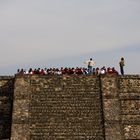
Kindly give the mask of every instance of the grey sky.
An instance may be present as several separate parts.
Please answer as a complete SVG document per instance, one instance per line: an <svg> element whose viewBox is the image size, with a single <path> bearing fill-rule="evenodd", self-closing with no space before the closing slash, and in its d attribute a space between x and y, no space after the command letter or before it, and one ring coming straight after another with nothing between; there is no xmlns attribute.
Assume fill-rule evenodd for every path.
<svg viewBox="0 0 140 140"><path fill-rule="evenodd" d="M127 73L140 73L140 66L131 63L135 63L136 59L140 59L140 11L140 0L103 0L99 1L95 0L0 0L0 49L1 47L0 56L0 74L14 72L18 67L39 66L59 66L67 66L69 61L69 66L76 66L83 65L83 60L92 57L98 62L99 59L99 66L105 65L113 65L117 66L119 60L122 55L127 58L127 67ZM77 62L73 59L77 59Z"/></svg>

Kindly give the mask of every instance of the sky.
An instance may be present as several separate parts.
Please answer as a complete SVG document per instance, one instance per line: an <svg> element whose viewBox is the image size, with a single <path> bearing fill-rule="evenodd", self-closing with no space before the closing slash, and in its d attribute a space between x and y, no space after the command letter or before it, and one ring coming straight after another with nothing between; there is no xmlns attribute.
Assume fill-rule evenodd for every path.
<svg viewBox="0 0 140 140"><path fill-rule="evenodd" d="M119 72L119 62L121 57L125 57L125 66L124 70L126 74L140 74L140 66L138 61L140 60L140 0L0 0L0 75L10 75L15 74L18 68L30 69L30 67L34 68L57 67L87 67L83 62L91 57L96 63L96 67L100 67L104 66L109 67L115 67Z"/></svg>

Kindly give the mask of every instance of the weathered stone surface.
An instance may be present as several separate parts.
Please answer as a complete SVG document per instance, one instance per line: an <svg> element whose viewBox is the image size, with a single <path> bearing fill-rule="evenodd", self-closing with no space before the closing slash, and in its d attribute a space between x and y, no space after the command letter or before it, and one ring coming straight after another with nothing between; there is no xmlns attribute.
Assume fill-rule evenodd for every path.
<svg viewBox="0 0 140 140"><path fill-rule="evenodd" d="M140 114L136 115L124 114L125 115L121 115L121 119L123 124L138 124L136 125L140 124Z"/></svg>
<svg viewBox="0 0 140 140"><path fill-rule="evenodd" d="M140 139L140 77L139 75L135 76L129 75L130 76L125 76L120 78L119 81L120 102L121 104L121 119L122 129L124 137L124 139Z"/></svg>
<svg viewBox="0 0 140 140"><path fill-rule="evenodd" d="M105 132L106 140L114 140L135 139L139 139L140 115L140 76L138 75L125 75L127 76L102 77L101 78L102 87L103 103L104 116L105 128Z"/></svg>
<svg viewBox="0 0 140 140"><path fill-rule="evenodd" d="M132 100L126 99L128 100L122 100L121 103L122 110L122 114L128 114L131 115L129 114L134 115L140 115L140 99L134 100L130 99Z"/></svg>
<svg viewBox="0 0 140 140"><path fill-rule="evenodd" d="M130 75L120 76L110 75L98 77L92 76L83 76L69 75L55 76L27 75L16 77L14 81L12 77L0 77L0 139L9 139L11 134L11 140L55 140L59 139L64 140L100 140L104 139L109 140L124 140L131 139L140 140L140 75ZM11 132L11 122L12 112L13 110L12 127L12 135ZM14 105L12 110L12 100ZM13 96L13 89L14 91L14 99Z"/></svg>
<svg viewBox="0 0 140 140"><path fill-rule="evenodd" d="M13 140L17 140L21 139L26 140L30 140L30 136L29 121L29 110L30 96L32 88L30 86L30 77L26 76L28 77L17 77L15 81L14 97L13 104L13 111L12 128L12 132L11 139Z"/></svg>
<svg viewBox="0 0 140 140"><path fill-rule="evenodd" d="M108 77L104 76L106 77L101 77L102 88L101 89L103 101L104 120L105 126L105 134L106 140L122 140L123 136L121 134L121 129L120 112L121 112L120 105L118 84L118 77L116 76Z"/></svg>
<svg viewBox="0 0 140 140"><path fill-rule="evenodd" d="M140 125L134 125L130 124L132 125L124 125L123 129L124 133L124 138L127 139L133 140L131 139L139 140L140 138Z"/></svg>
<svg viewBox="0 0 140 140"><path fill-rule="evenodd" d="M101 78L101 86L103 97L104 98L110 98L110 99L114 98L118 98L119 95L118 90L118 77L116 76L104 76L102 77Z"/></svg>
<svg viewBox="0 0 140 140"><path fill-rule="evenodd" d="M118 99L104 99L104 114L105 120L110 120L111 122L111 120L115 121L119 121L120 119L120 110L119 106L120 104Z"/></svg>
<svg viewBox="0 0 140 140"><path fill-rule="evenodd" d="M1 76L0 79L0 139L8 139L10 136L11 132L11 128L12 112L12 106L13 94L14 86L13 86L14 84L13 77L5 76Z"/></svg>
<svg viewBox="0 0 140 140"><path fill-rule="evenodd" d="M13 112L14 116L13 114L13 121L12 119L13 123L24 122L28 121L29 115L29 98L28 100L22 99L24 100L20 100L16 99L18 100L14 100L14 107Z"/></svg>
<svg viewBox="0 0 140 140"><path fill-rule="evenodd" d="M30 134L29 129L29 124L24 123L22 124L18 123L20 124L16 123L18 124L13 123L12 126L12 135L14 135L14 137L11 137L11 140L31 140L30 137L29 132Z"/></svg>
<svg viewBox="0 0 140 140"><path fill-rule="evenodd" d="M106 122L105 129L106 129L105 133L106 131L105 136L106 140L122 140L123 138L122 139L121 125L117 122L116 124L113 120L111 124L110 120L109 122Z"/></svg>
<svg viewBox="0 0 140 140"><path fill-rule="evenodd" d="M120 77L119 81L119 85L120 89L119 87L120 92L125 93L140 93L140 76L139 75L135 76L134 75L130 75L128 76Z"/></svg>
<svg viewBox="0 0 140 140"><path fill-rule="evenodd" d="M100 140L104 139L103 132L102 113L101 100L99 92L100 92L99 82L98 78L94 78L90 76L43 76L31 76L28 81L22 77L18 77L15 82L16 87L15 88L15 94L16 100L14 101L13 118L12 136L12 140L16 140L21 137L25 134L25 130L23 126L23 133L19 130L22 126L26 125L30 126L25 129L29 132L27 138L32 139L43 139L41 140L48 139L73 139L100 139ZM24 98L24 92L27 95Z"/></svg>

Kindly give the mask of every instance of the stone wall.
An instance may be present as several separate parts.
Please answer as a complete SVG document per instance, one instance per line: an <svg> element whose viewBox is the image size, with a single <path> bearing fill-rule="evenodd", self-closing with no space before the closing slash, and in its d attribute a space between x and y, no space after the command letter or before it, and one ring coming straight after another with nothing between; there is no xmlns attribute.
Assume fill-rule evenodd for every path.
<svg viewBox="0 0 140 140"><path fill-rule="evenodd" d="M13 79L15 77L0 77L0 139L9 139L11 135L11 140L83 140L140 140L140 75L134 75L116 76L112 75L95 77L96 76L77 76L73 75L65 76L67 75L59 76L45 76L35 75L31 76L28 75L24 76L18 76ZM12 120L12 130L11 127L11 118ZM13 104L13 110L12 107L12 101L14 101ZM12 97L14 92L14 98Z"/></svg>
<svg viewBox="0 0 140 140"><path fill-rule="evenodd" d="M12 136L12 140L17 140L21 139L28 140L32 139L33 140L54 140L58 139L65 140L73 140L96 139L103 140L104 138L102 117L103 117L101 104L101 100L99 83L99 79L88 76L33 76L29 77L17 77L15 83L15 87L14 98L15 96L13 114Z"/></svg>
<svg viewBox="0 0 140 140"><path fill-rule="evenodd" d="M11 127L12 113L12 108L13 92L14 87L13 89L14 80L13 77L5 76L1 76L0 79L0 139L5 139L10 138L11 131Z"/></svg>
<svg viewBox="0 0 140 140"><path fill-rule="evenodd" d="M140 139L140 76L126 76L124 77L120 77L119 82L119 89L121 110L120 109L121 113L121 119L123 138L128 140L131 139Z"/></svg>
<svg viewBox="0 0 140 140"><path fill-rule="evenodd" d="M105 132L105 136L106 140L123 140L122 135L123 137L121 126L121 119L120 112L121 114L120 105L119 90L118 88L119 84L119 80L118 76L109 76L111 77L102 76L101 79L101 90L103 97L103 106L104 114Z"/></svg>
<svg viewBox="0 0 140 140"><path fill-rule="evenodd" d="M127 75L125 76L103 77L101 78L102 86L103 104L104 115L105 129L105 136L106 140L133 140L131 139L139 140L140 138L140 76L138 75Z"/></svg>

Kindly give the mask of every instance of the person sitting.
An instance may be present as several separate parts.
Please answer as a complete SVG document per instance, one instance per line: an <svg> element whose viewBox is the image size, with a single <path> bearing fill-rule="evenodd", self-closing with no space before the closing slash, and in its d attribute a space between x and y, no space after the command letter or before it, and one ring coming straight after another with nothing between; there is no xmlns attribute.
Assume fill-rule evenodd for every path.
<svg viewBox="0 0 140 140"><path fill-rule="evenodd" d="M39 67L36 71L36 74L40 74L41 69Z"/></svg>
<svg viewBox="0 0 140 140"><path fill-rule="evenodd" d="M18 69L16 75L20 74L20 69Z"/></svg>
<svg viewBox="0 0 140 140"><path fill-rule="evenodd" d="M113 72L111 68L109 66L107 69L107 73L110 74L114 73Z"/></svg>
<svg viewBox="0 0 140 140"><path fill-rule="evenodd" d="M98 66L96 69L96 73L95 71L96 75L100 75L100 70Z"/></svg>
<svg viewBox="0 0 140 140"><path fill-rule="evenodd" d="M118 76L118 72L117 71L114 67L112 68L113 74L117 74Z"/></svg>
<svg viewBox="0 0 140 140"><path fill-rule="evenodd" d="M105 66L103 66L100 71L100 74L104 75L105 73L106 75L106 70Z"/></svg>
<svg viewBox="0 0 140 140"><path fill-rule="evenodd" d="M45 73L44 69L41 69L40 73L41 75L45 75Z"/></svg>
<svg viewBox="0 0 140 140"><path fill-rule="evenodd" d="M31 67L28 72L29 74L33 74L33 71Z"/></svg>
<svg viewBox="0 0 140 140"><path fill-rule="evenodd" d="M24 75L25 73L26 72L22 69L24 68L22 68L19 73L19 75Z"/></svg>
<svg viewBox="0 0 140 140"><path fill-rule="evenodd" d="M94 67L93 69L93 75L97 74L96 73L96 69Z"/></svg>

